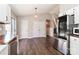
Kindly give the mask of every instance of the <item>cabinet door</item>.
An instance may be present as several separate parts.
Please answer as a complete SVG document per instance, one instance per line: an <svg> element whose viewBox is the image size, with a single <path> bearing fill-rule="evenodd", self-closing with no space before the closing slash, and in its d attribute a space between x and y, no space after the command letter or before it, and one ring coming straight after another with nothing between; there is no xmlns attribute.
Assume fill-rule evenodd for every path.
<svg viewBox="0 0 79 59"><path fill-rule="evenodd" d="M74 37L70 37L70 53L74 55L75 55L79 54L79 38Z"/></svg>
<svg viewBox="0 0 79 59"><path fill-rule="evenodd" d="M75 46L76 42L75 43L74 37L70 37L70 54L75 54L76 50Z"/></svg>
<svg viewBox="0 0 79 59"><path fill-rule="evenodd" d="M61 12L63 13L59 13L58 17L59 17L63 16L65 12Z"/></svg>
<svg viewBox="0 0 79 59"><path fill-rule="evenodd" d="M75 10L75 23L74 21L75 24L79 23L79 7L76 7Z"/></svg>
<svg viewBox="0 0 79 59"><path fill-rule="evenodd" d="M70 9L66 11L67 16L68 15L72 15L73 13L73 9Z"/></svg>
<svg viewBox="0 0 79 59"><path fill-rule="evenodd" d="M13 42L15 43L10 44L10 55L17 55L17 42Z"/></svg>

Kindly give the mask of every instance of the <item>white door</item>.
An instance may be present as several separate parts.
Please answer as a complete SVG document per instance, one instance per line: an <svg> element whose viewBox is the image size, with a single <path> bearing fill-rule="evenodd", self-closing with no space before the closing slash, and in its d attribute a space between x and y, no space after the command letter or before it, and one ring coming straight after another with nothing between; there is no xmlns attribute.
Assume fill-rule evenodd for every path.
<svg viewBox="0 0 79 59"><path fill-rule="evenodd" d="M39 23L41 22L37 21L33 21L33 37L39 37L40 35L40 30Z"/></svg>

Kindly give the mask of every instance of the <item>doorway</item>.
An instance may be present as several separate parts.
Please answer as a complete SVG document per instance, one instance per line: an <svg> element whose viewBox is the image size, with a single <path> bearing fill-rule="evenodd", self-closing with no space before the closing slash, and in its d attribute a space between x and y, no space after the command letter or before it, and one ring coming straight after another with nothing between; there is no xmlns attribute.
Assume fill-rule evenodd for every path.
<svg viewBox="0 0 79 59"><path fill-rule="evenodd" d="M46 37L49 37L50 35L50 20L48 19L46 19Z"/></svg>

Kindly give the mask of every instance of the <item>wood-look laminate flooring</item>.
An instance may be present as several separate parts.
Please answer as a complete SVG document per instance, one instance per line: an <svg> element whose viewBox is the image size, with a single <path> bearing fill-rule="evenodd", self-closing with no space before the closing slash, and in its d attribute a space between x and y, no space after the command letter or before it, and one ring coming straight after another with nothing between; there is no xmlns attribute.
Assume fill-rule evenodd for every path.
<svg viewBox="0 0 79 59"><path fill-rule="evenodd" d="M60 52L53 48L51 44L50 43L50 39L42 38L34 38L30 39L21 39L20 42L20 49L19 47L20 51L19 49L20 55L62 55Z"/></svg>

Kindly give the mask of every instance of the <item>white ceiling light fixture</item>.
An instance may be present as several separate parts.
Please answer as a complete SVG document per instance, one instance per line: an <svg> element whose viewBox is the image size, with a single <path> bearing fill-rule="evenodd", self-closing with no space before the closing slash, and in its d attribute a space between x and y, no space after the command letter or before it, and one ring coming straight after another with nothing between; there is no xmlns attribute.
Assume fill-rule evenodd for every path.
<svg viewBox="0 0 79 59"><path fill-rule="evenodd" d="M35 13L34 17L37 18L38 18L37 9L36 7L35 9Z"/></svg>

